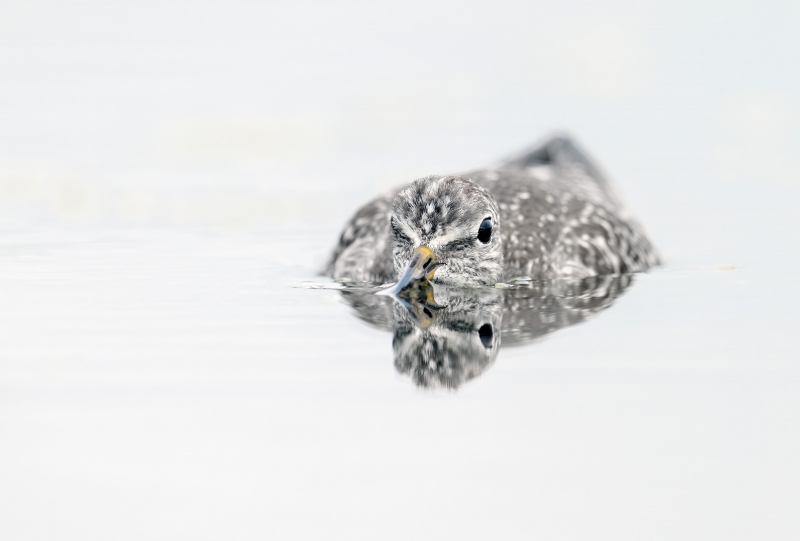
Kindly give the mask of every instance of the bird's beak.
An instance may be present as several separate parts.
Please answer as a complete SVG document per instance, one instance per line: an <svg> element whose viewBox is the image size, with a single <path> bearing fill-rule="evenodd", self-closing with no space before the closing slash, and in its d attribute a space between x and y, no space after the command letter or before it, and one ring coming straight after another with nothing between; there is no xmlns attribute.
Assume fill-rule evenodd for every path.
<svg viewBox="0 0 800 541"><path fill-rule="evenodd" d="M426 279L428 280L432 279L439 264L434 253L428 247L423 245L417 248L413 254L406 269L395 286L390 289L391 293L396 294L410 285Z"/></svg>

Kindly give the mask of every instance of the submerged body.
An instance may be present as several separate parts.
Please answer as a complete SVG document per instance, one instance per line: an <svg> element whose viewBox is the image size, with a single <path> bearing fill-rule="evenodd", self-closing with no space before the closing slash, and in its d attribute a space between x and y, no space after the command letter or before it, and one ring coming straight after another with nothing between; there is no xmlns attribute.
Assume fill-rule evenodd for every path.
<svg viewBox="0 0 800 541"><path fill-rule="evenodd" d="M554 137L537 147L496 165L455 176L430 176L376 199L362 207L346 226L324 272L333 278L362 282L392 282L416 268L418 276L425 276L421 260L429 253L437 269L426 267L432 281L460 285L491 285L500 281L523 277L539 280L639 272L659 263L657 251L641 226L627 209L610 184L582 151L567 137Z"/></svg>

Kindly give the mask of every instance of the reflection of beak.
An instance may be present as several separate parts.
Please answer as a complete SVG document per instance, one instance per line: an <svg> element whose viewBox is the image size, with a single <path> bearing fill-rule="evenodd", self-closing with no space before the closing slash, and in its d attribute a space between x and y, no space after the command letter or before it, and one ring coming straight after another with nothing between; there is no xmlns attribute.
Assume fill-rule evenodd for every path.
<svg viewBox="0 0 800 541"><path fill-rule="evenodd" d="M393 296L394 300L405 308L414 324L423 330L427 329L434 321L436 317L436 313L445 307L437 304L434 297L434 290L432 284L426 280L422 280L413 284L406 288L398 295Z"/></svg>
<svg viewBox="0 0 800 541"><path fill-rule="evenodd" d="M391 293L396 294L410 285L415 284L422 280L429 280L433 278L436 268L442 264L436 262L436 257L432 251L426 246L420 246L415 251L412 256L406 269L395 286L391 289Z"/></svg>

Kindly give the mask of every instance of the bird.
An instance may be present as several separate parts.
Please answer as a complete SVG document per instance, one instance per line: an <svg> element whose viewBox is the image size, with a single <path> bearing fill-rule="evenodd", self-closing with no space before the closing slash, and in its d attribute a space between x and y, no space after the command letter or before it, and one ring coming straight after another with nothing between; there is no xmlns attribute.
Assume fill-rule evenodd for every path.
<svg viewBox="0 0 800 541"><path fill-rule="evenodd" d="M386 193L363 205L346 224L321 273L339 281L384 284L396 281L395 292L420 279L451 286L473 287L499 285L511 280L530 280L535 281L626 274L644 271L660 263L659 253L644 228L631 212L601 170L570 135L556 134L531 147L489 166L453 175L429 175Z"/></svg>

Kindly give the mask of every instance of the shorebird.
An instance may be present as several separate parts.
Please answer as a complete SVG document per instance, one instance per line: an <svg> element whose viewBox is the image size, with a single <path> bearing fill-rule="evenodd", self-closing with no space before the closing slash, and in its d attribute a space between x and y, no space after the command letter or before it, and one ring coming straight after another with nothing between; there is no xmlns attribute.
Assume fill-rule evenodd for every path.
<svg viewBox="0 0 800 541"><path fill-rule="evenodd" d="M607 179L573 140L565 136L555 136L536 146L491 166L456 175L435 175L424 177L371 201L359 209L345 227L323 273L338 280L379 283L397 282L393 290L398 292L413 282L427 279L435 283L459 286L493 285L513 279L540 280L626 274L643 271L659 263L659 255L643 228L624 204Z"/></svg>

